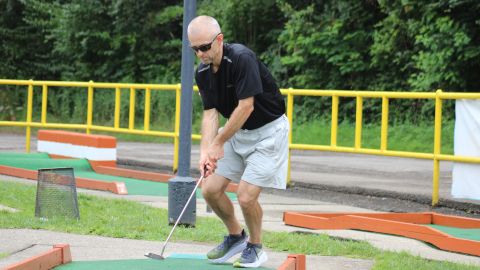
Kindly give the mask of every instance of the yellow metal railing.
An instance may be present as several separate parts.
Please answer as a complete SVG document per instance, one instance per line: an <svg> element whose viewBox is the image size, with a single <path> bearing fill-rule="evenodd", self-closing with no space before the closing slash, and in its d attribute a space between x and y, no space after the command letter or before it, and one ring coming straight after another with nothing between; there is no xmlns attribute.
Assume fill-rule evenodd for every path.
<svg viewBox="0 0 480 270"><path fill-rule="evenodd" d="M282 94L287 96L287 116L292 127L293 117L294 97L299 96L332 97L331 120L331 136L329 145L300 144L293 143L291 130L288 138L290 149L326 151L366 154L427 159L433 160L433 172L432 205L436 205L439 200L439 189L440 161L449 161L473 163L480 163L480 158L441 154L441 137L442 101L448 99L480 99L480 93L445 93L438 89L435 93L415 92L393 92L359 91L296 89L281 89ZM50 128L83 129L89 134L92 130L119 133L125 133L173 138L174 142L174 154L173 168L175 172L178 166L179 131L180 123L180 106L181 88L180 84L137 84L115 83L42 81L24 80L0 80L0 85L27 85L27 112L26 121L0 121L0 126L18 126L26 128L26 152L30 151L31 128ZM434 153L426 153L388 150L388 126L389 104L390 99L428 99L435 100L434 141ZM85 124L47 123L47 96L49 87L79 87L87 89L87 118ZM150 130L151 90L176 91L176 103L174 132L154 131ZM361 143L363 111L363 101L368 98L382 99L381 132L380 149L363 148ZM344 97L356 98L355 132L354 147L346 147L337 145L339 99ZM114 121L113 127L94 125L92 121L93 117L93 102L95 89L115 89L115 98ZM143 129L135 129L135 98L137 90L145 90L144 122ZM130 89L128 129L120 127L120 113L121 89ZM35 86L42 86L42 99L41 122L32 122L33 92ZM288 173L288 181L290 184L290 154L289 152ZM198 134L192 134L192 139L199 140L202 136ZM199 91L195 86L194 90Z"/></svg>
<svg viewBox="0 0 480 270"><path fill-rule="evenodd" d="M31 128L51 128L74 129L83 129L88 135L93 131L102 131L118 133L145 135L173 138L174 142L174 160L173 169L176 171L178 164L179 131L180 123L180 103L181 91L180 84L171 85L163 84L137 84L115 83L77 82L44 81L22 80L7 80L1 79L0 85L4 85L27 86L27 114L26 121L0 121L0 126L17 126L26 128L26 151L30 153ZM48 87L78 87L87 89L87 116L85 124L51 123L47 122ZM174 131L172 132L156 131L150 130L151 94L151 90L171 91L175 91L176 95L176 107ZM93 125L93 109L94 92L98 89L115 89L115 98L114 121L113 127L109 126ZM135 99L137 90L145 90L145 103L144 124L143 129L135 129ZM121 89L130 89L128 129L120 127L120 119ZM42 86L42 101L41 118L40 122L32 122L33 92L35 86Z"/></svg>

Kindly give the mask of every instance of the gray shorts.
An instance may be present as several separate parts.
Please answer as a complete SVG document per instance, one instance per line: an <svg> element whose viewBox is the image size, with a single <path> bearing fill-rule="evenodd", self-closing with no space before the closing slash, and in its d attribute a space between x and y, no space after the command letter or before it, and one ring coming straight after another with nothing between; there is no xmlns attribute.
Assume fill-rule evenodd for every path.
<svg viewBox="0 0 480 270"><path fill-rule="evenodd" d="M282 115L281 117L259 128L252 130L238 130L224 145L224 157L218 161L217 168L215 173L235 182L242 180L257 186L281 189L285 189L286 185L288 164L288 145L289 123L286 116Z"/></svg>

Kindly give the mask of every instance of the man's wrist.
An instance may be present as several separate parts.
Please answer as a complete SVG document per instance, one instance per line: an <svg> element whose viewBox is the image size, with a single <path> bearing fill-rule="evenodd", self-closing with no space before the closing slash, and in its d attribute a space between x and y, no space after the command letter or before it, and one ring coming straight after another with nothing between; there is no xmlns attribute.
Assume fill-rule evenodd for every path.
<svg viewBox="0 0 480 270"><path fill-rule="evenodd" d="M220 134L216 136L212 142L212 145L221 146L225 143L224 142L220 136Z"/></svg>

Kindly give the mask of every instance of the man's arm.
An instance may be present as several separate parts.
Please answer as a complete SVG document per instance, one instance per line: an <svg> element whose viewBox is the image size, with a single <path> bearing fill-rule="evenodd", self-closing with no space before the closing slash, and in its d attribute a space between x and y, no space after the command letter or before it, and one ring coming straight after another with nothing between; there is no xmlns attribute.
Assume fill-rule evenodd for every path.
<svg viewBox="0 0 480 270"><path fill-rule="evenodd" d="M208 162L208 149L210 145L214 139L217 134L219 126L218 115L218 111L215 109L210 109L208 110L204 110L202 119L202 123L201 130L202 136L200 146L200 153L199 168L203 176L205 174L204 169ZM209 168L208 171L211 172L213 168Z"/></svg>
<svg viewBox="0 0 480 270"><path fill-rule="evenodd" d="M252 112L253 112L254 108L254 97L250 97L243 99L239 100L239 105L235 108L226 124L221 133L217 134L212 143L212 144L224 146L222 145L237 132L243 125L249 117Z"/></svg>
<svg viewBox="0 0 480 270"><path fill-rule="evenodd" d="M224 143L236 133L244 124L254 109L253 100L254 102L254 97L250 97L245 99L239 100L239 105L235 108L226 124L220 133L216 133L211 125L208 117L211 117L209 112L205 110L204 119L202 123L202 130L201 157L200 166L206 165L208 172L204 175L207 177L215 171L217 165L217 161L224 157ZM215 109L216 124L215 128L218 128L218 113ZM204 134L208 136L203 139ZM203 167L199 169L203 172Z"/></svg>

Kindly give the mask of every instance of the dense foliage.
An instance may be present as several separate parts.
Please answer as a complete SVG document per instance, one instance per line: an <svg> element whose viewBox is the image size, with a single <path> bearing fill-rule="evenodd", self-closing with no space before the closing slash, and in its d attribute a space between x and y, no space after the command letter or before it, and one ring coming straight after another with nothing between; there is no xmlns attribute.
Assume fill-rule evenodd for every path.
<svg viewBox="0 0 480 270"><path fill-rule="evenodd" d="M476 76L480 71L480 2L473 0L430 0L422 1L404 0L398 1L386 0L197 0L198 14L207 14L218 18L227 42L239 42L250 46L269 66L282 88L288 88L402 91L434 91L440 88L446 91L478 91L480 83ZM181 43L183 2L170 0L156 1L118 0L114 1L84 0L0 0L0 77L14 79L127 82L150 83L176 83L180 81ZM64 117L78 114L85 101L85 93L60 91L57 95L49 96L50 111ZM433 117L432 102L418 101L397 101L398 109L393 112L399 121L416 121ZM329 113L329 100L306 98L297 98L298 112L307 118ZM14 117L13 108L24 105L25 95L16 93L10 88L2 88L0 92L2 118ZM366 101L366 122L375 119L380 112L380 102ZM99 94L94 98L110 112L114 101L111 95ZM339 115L345 120L354 106L354 100L347 100ZM152 106L171 104L167 102L153 101ZM109 113L100 113L100 118L109 119ZM446 106L447 111L452 111L452 106Z"/></svg>

